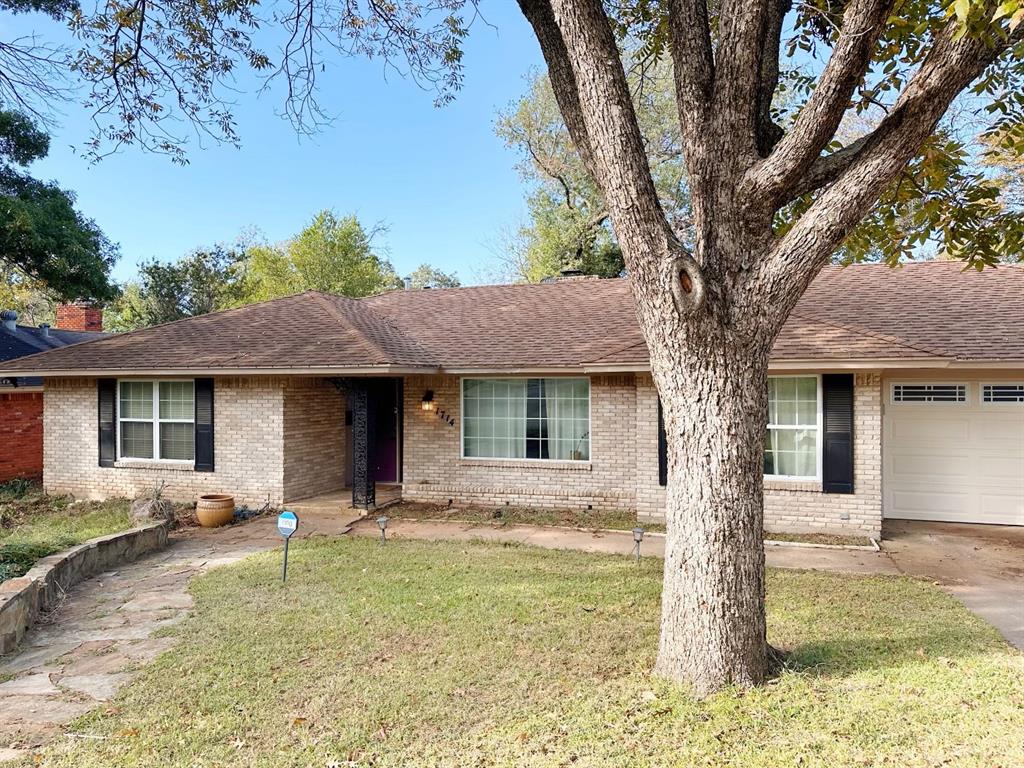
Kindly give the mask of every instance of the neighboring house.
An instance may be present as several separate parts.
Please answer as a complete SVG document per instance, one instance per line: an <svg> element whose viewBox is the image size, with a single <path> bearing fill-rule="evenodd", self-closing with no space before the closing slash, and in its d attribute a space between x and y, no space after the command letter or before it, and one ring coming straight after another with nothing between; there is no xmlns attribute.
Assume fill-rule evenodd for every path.
<svg viewBox="0 0 1024 768"><path fill-rule="evenodd" d="M666 473L657 399L627 280L571 279L547 284L399 291L357 300L310 292L44 353L0 366L0 374L45 377L45 487L86 497L142 494L161 481L173 497L223 490L246 502L287 502L352 486L354 503L372 508L378 485L397 485L406 500L634 511L646 521L663 515ZM962 264L935 261L892 269L877 264L826 268L803 298L777 340L772 354L765 464L765 511L768 530L878 535L885 517L1024 525L1024 266L962 272Z"/></svg>
<svg viewBox="0 0 1024 768"><path fill-rule="evenodd" d="M0 483L17 478L41 479L43 473L43 382L42 378L4 377L0 373ZM0 311L0 361L7 361L80 342L102 338L102 310L83 302L58 306L55 329L43 323L38 328L17 325L17 313L12 310Z"/></svg>

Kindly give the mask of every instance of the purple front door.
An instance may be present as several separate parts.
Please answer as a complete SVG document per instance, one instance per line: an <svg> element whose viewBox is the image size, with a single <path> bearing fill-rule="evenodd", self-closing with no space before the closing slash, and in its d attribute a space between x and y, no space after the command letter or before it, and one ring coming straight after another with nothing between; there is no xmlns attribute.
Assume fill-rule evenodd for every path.
<svg viewBox="0 0 1024 768"><path fill-rule="evenodd" d="M400 419L398 394L400 382L394 378L376 381L371 391L371 406L374 410L372 421L374 431L372 442L373 449L370 463L373 479L377 482L396 482L400 481L399 468L399 452L400 444L399 427Z"/></svg>

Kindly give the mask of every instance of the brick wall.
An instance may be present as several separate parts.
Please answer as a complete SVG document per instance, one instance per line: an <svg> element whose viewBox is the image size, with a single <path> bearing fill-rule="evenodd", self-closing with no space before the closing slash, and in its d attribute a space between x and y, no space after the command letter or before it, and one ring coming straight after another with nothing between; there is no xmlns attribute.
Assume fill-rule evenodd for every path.
<svg viewBox="0 0 1024 768"><path fill-rule="evenodd" d="M811 483L765 480L765 530L779 532L828 532L840 534L880 536L882 515L881 506L881 377L879 373L857 373L855 378L854 427L854 494L827 494L822 492L820 482ZM657 394L650 376L638 376L637 393L637 456L637 510L639 519L660 522L664 520L665 489L658 485L657 456Z"/></svg>
<svg viewBox="0 0 1024 768"><path fill-rule="evenodd" d="M289 379L284 386L284 497L287 502L343 489L345 485L347 458L345 434L345 399L327 379L314 378Z"/></svg>
<svg viewBox="0 0 1024 768"><path fill-rule="evenodd" d="M55 328L66 330L87 331L103 331L103 309L86 302L76 302L69 304L62 304L57 306Z"/></svg>
<svg viewBox="0 0 1024 768"><path fill-rule="evenodd" d="M0 392L0 483L17 478L41 478L43 471L43 392Z"/></svg>
<svg viewBox="0 0 1024 768"><path fill-rule="evenodd" d="M95 378L46 379L44 391L44 488L51 493L70 493L82 498L137 497L149 493L161 481L165 482L165 497L180 500L193 500L199 493L232 493L240 504L261 504L269 497L272 504L282 504L283 498L284 379L277 377L248 377L244 378L216 378L214 394L215 422L215 473L195 472L187 468L172 468L152 462L120 462L113 468L98 467L97 394Z"/></svg>
<svg viewBox="0 0 1024 768"><path fill-rule="evenodd" d="M591 378L591 457L589 462L461 459L460 378L453 376L414 376L405 378L404 498L421 501L471 503L501 506L505 504L603 510L635 509L634 471L636 464L636 443L634 433L636 394L633 374L617 376L596 376ZM419 405L426 389L434 390L435 411L423 411ZM454 426L440 418L442 411L454 417Z"/></svg>
<svg viewBox="0 0 1024 768"><path fill-rule="evenodd" d="M202 473L131 462L112 468L98 468L95 379L47 379L45 394L45 485L48 490L92 498L142 495L163 479L168 497L189 499L206 492L232 492L241 503L261 503L268 495L274 504L343 488L349 462L344 418L345 400L325 379L217 378L215 388L215 437L216 473ZM586 462L550 462L461 458L460 378L453 376L411 376L405 378L403 495L410 500L583 509L635 511L641 520L663 520L664 490L658 484L657 441L657 396L649 375L591 376L591 459ZM855 376L855 494L822 494L820 484L765 482L765 525L769 531L824 532L878 535L881 525L881 375L869 373ZM419 403L428 388L434 391L435 411L423 411ZM441 417L442 412L455 420L453 425Z"/></svg>

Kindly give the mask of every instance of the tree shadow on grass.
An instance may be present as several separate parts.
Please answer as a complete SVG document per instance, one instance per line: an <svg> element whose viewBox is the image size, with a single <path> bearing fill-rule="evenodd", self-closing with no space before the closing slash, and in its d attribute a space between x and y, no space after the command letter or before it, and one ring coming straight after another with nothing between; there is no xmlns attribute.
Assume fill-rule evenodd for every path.
<svg viewBox="0 0 1024 768"><path fill-rule="evenodd" d="M823 677L843 677L870 671L893 670L938 660L956 663L1000 650L1000 639L984 629L980 631L977 626L949 627L941 631L911 635L902 634L897 636L885 634L884 630L871 634L853 635L798 644L794 647L781 649L785 654L782 670Z"/></svg>

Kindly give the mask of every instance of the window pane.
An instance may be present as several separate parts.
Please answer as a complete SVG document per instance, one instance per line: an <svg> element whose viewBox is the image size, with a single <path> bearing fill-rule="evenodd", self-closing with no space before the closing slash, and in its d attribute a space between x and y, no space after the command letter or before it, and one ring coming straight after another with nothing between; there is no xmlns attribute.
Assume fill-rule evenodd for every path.
<svg viewBox="0 0 1024 768"><path fill-rule="evenodd" d="M161 423L160 428L160 458L170 460L194 460L194 428L193 424L175 423Z"/></svg>
<svg viewBox="0 0 1024 768"><path fill-rule="evenodd" d="M527 379L465 380L463 410L464 455L474 457L559 459L566 460L589 459L589 379L550 378L546 379Z"/></svg>
<svg viewBox="0 0 1024 768"><path fill-rule="evenodd" d="M153 458L153 424L149 422L138 422L124 421L120 423L121 433L121 456L127 458L140 458L149 459Z"/></svg>
<svg viewBox="0 0 1024 768"><path fill-rule="evenodd" d="M122 381L120 385L120 405L119 412L121 418L136 419L153 419L153 386L151 382L140 382Z"/></svg>
<svg viewBox="0 0 1024 768"><path fill-rule="evenodd" d="M771 428L767 431L765 448L764 471L766 475L813 478L817 477L817 429L777 429Z"/></svg>
<svg viewBox="0 0 1024 768"><path fill-rule="evenodd" d="M190 380L181 382L160 382L159 387L160 394L159 419L194 420L194 384Z"/></svg>

